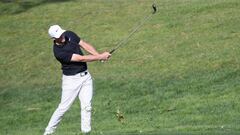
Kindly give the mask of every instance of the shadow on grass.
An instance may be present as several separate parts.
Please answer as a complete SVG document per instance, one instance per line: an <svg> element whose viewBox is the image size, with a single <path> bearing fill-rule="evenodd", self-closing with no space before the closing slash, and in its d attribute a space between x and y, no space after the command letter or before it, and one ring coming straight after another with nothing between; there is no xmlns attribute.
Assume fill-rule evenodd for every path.
<svg viewBox="0 0 240 135"><path fill-rule="evenodd" d="M124 133L109 132L93 133L93 135L103 134L101 135L239 135L239 132L223 131L218 131L206 132L208 131L204 132L199 132L201 131L195 132L172 132L168 131L170 132L154 131L156 132L142 132L130 133L132 132L126 133L128 132Z"/></svg>
<svg viewBox="0 0 240 135"><path fill-rule="evenodd" d="M25 12L30 9L44 4L55 3L66 2L73 1L75 0L0 0L0 15L5 14L18 14L24 12Z"/></svg>

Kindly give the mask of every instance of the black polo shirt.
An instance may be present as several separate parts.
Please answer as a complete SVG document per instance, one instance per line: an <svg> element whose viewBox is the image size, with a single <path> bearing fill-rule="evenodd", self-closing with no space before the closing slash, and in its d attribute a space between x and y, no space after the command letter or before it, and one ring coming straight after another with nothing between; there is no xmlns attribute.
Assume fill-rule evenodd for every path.
<svg viewBox="0 0 240 135"><path fill-rule="evenodd" d="M64 35L66 40L67 40L64 44L60 45L57 45L55 41L54 42L53 49L54 55L59 62L61 63L62 67L62 71L64 75L74 75L76 74L84 71L87 70L87 66L86 62L72 62L71 59L72 55L75 54L83 55L82 51L81 51L79 43L81 39L80 38L78 35L71 31L66 31L62 34Z"/></svg>

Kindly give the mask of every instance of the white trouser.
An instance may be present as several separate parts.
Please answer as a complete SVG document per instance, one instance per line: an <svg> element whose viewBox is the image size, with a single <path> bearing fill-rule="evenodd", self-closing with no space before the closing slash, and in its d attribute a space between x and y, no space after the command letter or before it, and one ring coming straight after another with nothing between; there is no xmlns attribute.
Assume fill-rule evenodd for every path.
<svg viewBox="0 0 240 135"><path fill-rule="evenodd" d="M71 76L62 75L62 92L61 101L58 107L53 114L45 130L47 132L54 132L54 131L61 120L64 114L70 107L74 101L77 96L78 96L81 104L81 128L82 132L90 132L91 130L91 103L93 92L93 87L91 75L90 75L88 71L87 75L81 76L81 73Z"/></svg>

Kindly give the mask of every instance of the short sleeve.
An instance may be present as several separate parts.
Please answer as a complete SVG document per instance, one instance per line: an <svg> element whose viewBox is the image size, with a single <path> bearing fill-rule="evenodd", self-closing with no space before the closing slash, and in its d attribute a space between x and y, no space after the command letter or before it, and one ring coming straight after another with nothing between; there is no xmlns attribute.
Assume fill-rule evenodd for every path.
<svg viewBox="0 0 240 135"><path fill-rule="evenodd" d="M81 39L76 33L70 31L68 37L69 35L70 41L77 43L79 43Z"/></svg>

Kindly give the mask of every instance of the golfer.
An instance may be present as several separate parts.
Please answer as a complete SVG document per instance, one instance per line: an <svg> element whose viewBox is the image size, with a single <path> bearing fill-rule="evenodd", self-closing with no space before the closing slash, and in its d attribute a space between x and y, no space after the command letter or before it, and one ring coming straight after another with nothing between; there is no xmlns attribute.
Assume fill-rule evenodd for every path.
<svg viewBox="0 0 240 135"><path fill-rule="evenodd" d="M87 69L87 65L86 62L97 61L105 61L109 59L111 55L110 52L98 53L93 46L86 42L81 39L78 35L71 31L67 31L62 29L59 25L54 25L49 28L48 32L50 36L53 40L53 49L54 55L59 62L61 63L62 67L62 90L61 101L57 108L53 114L45 130L44 135L48 135L53 134L64 114L70 107L74 101L77 96L80 100L81 110L81 131L84 133L90 133L91 129L91 102L93 93L93 89L92 80L91 76ZM91 55L83 55L81 48L87 51Z"/></svg>

